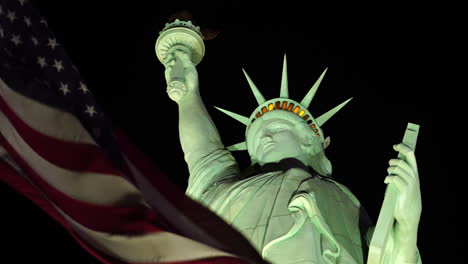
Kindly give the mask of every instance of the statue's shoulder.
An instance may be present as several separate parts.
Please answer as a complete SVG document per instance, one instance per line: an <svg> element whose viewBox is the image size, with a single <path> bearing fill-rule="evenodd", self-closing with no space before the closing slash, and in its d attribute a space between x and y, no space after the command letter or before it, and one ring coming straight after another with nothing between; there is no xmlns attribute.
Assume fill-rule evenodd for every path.
<svg viewBox="0 0 468 264"><path fill-rule="evenodd" d="M326 181L328 181L338 187L338 189L348 196L348 197L357 207L361 207L361 204L357 198L352 192L349 188L344 185L340 183L335 180L327 178Z"/></svg>

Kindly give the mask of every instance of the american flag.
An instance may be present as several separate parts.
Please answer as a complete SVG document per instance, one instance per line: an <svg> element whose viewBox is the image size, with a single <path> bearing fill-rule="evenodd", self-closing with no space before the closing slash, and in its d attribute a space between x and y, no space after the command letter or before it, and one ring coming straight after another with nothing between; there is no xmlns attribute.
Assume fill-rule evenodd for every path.
<svg viewBox="0 0 468 264"><path fill-rule="evenodd" d="M25 196L61 224L80 245L103 263L264 263L255 250L243 237L209 210L186 197L182 190L172 184L129 140L122 131L113 127L110 119L98 105L90 90L58 40L50 30L46 20L25 0L0 0L0 179L14 189Z"/></svg>

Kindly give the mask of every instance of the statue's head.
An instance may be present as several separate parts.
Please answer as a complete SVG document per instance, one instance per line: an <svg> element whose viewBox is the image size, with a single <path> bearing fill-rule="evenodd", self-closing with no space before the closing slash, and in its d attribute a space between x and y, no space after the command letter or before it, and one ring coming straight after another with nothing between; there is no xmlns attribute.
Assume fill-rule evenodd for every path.
<svg viewBox="0 0 468 264"><path fill-rule="evenodd" d="M280 111L273 114L273 112L265 114L258 118L255 122L249 129L246 136L246 141L247 149L253 163L257 163L261 165L274 162L278 162L284 159L293 158L299 160L306 165L313 167L318 173L325 176L331 174L331 165L325 155L324 150L330 141L328 137L324 142L310 129L309 124L304 120L293 113L285 111Z"/></svg>
<svg viewBox="0 0 468 264"><path fill-rule="evenodd" d="M343 107L350 99L315 119L307 109L310 104L327 70L325 70L301 102L294 101L288 97L288 91L286 55L284 59L283 73L280 97L266 101L256 86L245 72L246 77L259 105L253 112L249 118L242 116L220 108L218 109L246 125L246 141L228 147L229 150L248 150L252 163L258 163L262 165L273 162L278 162L284 159L293 158L300 160L306 165L310 166L322 176L326 176L331 174L331 165L325 154L324 150L328 146L330 142L329 138L325 139L321 127L324 123Z"/></svg>

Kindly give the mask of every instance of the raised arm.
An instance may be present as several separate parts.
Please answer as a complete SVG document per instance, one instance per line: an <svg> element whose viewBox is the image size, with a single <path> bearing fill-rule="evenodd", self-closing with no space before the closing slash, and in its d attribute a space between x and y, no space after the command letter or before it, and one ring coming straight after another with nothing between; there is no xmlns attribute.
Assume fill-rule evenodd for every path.
<svg viewBox="0 0 468 264"><path fill-rule="evenodd" d="M197 70L187 54L182 51L176 51L173 55L169 55L165 63L166 69L165 73L166 81L169 81L171 72L178 59L183 65L185 73L185 84L188 92L177 102L179 110L179 133L181 145L184 152L184 157L190 172L189 185L187 190L187 194L197 199L209 186L220 180L231 177L238 173L237 164L229 151L225 149L215 125L210 117L200 96Z"/></svg>
<svg viewBox="0 0 468 264"><path fill-rule="evenodd" d="M187 54L182 51L176 51L173 55L169 55L166 64L166 80L168 81L176 59L180 60L183 65L185 73L185 81L187 92L177 103L179 108L179 132L181 144L185 155L185 160L189 163L195 159L196 161L200 155L205 155L217 149L224 147L222 143L218 132L204 105L199 92L198 74L194 65Z"/></svg>

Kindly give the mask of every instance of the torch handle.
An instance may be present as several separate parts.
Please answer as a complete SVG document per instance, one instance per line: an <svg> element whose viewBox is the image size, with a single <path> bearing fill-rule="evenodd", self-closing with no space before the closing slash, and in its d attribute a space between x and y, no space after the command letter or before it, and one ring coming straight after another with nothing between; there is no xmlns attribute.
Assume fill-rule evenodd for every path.
<svg viewBox="0 0 468 264"><path fill-rule="evenodd" d="M187 93L187 89L185 83L185 71L183 63L179 58L175 57L175 63L171 71L170 78L167 87L167 93L171 99L177 102ZM180 50L186 53L191 57L191 50L186 47L179 45L172 48L173 51Z"/></svg>

